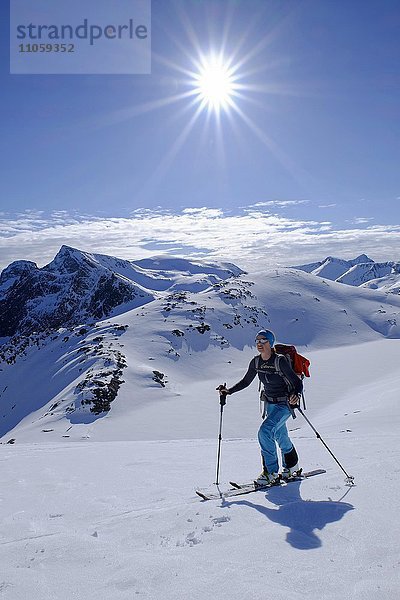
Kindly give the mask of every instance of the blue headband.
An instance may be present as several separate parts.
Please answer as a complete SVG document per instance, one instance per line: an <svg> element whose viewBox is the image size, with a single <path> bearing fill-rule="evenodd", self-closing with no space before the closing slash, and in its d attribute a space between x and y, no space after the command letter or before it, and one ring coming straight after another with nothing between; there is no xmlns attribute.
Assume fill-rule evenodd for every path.
<svg viewBox="0 0 400 600"><path fill-rule="evenodd" d="M257 333L257 336L262 336L270 342L271 347L274 346L275 340L275 336L273 332L269 330L262 330Z"/></svg>

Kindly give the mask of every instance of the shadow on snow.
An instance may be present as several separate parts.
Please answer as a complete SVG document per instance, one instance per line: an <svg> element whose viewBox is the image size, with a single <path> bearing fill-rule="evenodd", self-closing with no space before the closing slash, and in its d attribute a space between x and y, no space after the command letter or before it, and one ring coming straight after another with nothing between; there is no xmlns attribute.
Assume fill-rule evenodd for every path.
<svg viewBox="0 0 400 600"><path fill-rule="evenodd" d="M329 523L339 521L349 511L354 509L353 505L347 502L327 500L321 501L303 500L300 495L300 482L293 482L286 486L279 486L268 489L266 496L271 503L275 504L277 508L270 508L247 500L223 501L223 506L231 506L235 504L239 506L247 506L258 511L272 521L289 529L286 536L286 540L292 547L302 550L309 550L321 547L323 543L314 530L321 530Z"/></svg>

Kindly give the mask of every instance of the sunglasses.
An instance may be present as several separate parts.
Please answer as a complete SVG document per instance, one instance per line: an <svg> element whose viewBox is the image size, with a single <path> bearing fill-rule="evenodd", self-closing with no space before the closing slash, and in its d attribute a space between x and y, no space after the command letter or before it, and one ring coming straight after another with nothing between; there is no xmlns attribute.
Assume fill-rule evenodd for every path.
<svg viewBox="0 0 400 600"><path fill-rule="evenodd" d="M257 346L257 344L261 344L263 345L270 342L269 341L269 340L263 338L261 339L257 339L256 337L255 342Z"/></svg>

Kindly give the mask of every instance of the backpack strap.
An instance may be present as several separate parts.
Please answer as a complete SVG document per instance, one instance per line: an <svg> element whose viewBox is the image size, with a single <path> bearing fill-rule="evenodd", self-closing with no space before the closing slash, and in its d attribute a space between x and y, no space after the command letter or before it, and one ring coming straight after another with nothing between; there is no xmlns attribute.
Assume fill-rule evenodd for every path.
<svg viewBox="0 0 400 600"><path fill-rule="evenodd" d="M265 402L263 398L263 393L261 381L259 378L258 387L259 397L260 409L260 413L263 420L265 417L266 411L266 407ZM259 373L260 355L258 355L254 358L255 362L255 366L257 373Z"/></svg>
<svg viewBox="0 0 400 600"><path fill-rule="evenodd" d="M292 384L287 378L282 371L280 365L281 359L284 355L280 354L276 354L275 359L275 369L285 382L287 386L289 394L293 388Z"/></svg>
<svg viewBox="0 0 400 600"><path fill-rule="evenodd" d="M284 355L277 354L275 360L275 369L284 380L287 385L289 394L293 388L292 384L285 376L281 370L280 365L280 357ZM301 395L302 397L304 410L306 410L306 405L305 400L304 393L302 390ZM295 416L294 410L292 410L292 414L293 418L297 418ZM302 374L301 379L305 378Z"/></svg>
<svg viewBox="0 0 400 600"><path fill-rule="evenodd" d="M255 363L255 368L258 375L260 372L264 374L268 382L268 379L266 374L264 371L260 371L259 367L260 363L261 357L262 356L258 355L254 357ZM259 378L259 388L258 386L259 392L261 389L261 381Z"/></svg>

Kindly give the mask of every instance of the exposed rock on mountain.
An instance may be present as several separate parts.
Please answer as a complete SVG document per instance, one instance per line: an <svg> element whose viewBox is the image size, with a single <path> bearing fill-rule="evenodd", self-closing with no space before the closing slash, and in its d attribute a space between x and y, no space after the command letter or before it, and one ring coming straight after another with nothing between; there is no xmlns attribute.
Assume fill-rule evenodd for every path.
<svg viewBox="0 0 400 600"><path fill-rule="evenodd" d="M100 320L143 305L154 300L158 292L171 289L189 289L199 291L242 271L233 265L222 265L194 263L180 259L155 259L133 262L102 255L90 254L63 245L54 260L42 268L30 261L17 261L8 266L0 275L0 337L9 337L18 334L29 334L35 331L51 330Z"/></svg>

